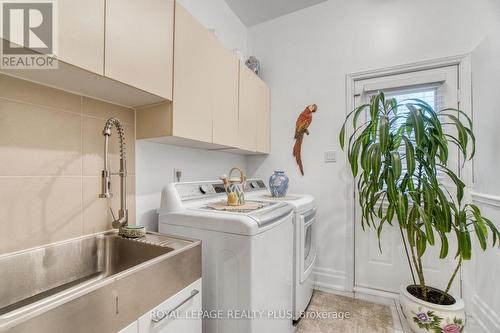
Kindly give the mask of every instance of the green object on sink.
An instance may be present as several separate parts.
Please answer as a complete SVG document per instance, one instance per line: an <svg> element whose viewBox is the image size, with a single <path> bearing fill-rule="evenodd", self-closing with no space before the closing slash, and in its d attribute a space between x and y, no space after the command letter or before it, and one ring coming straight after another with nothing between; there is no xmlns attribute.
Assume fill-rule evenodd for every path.
<svg viewBox="0 0 500 333"><path fill-rule="evenodd" d="M137 238L142 237L146 235L146 230L144 226L138 225L128 225L119 229L119 235L128 238Z"/></svg>

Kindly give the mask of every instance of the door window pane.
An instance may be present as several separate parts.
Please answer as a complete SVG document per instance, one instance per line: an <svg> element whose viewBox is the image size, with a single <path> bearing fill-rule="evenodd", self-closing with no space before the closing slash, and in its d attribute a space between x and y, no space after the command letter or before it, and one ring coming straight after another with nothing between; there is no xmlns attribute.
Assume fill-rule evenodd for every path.
<svg viewBox="0 0 500 333"><path fill-rule="evenodd" d="M398 115L404 115L409 113L408 107L404 106L405 100L414 99L422 100L431 106L435 110L439 110L443 104L443 100L439 93L439 86L433 85L429 86L423 86L412 88L393 89L384 91L385 99L395 99L400 105L398 108ZM397 128L404 124L406 120L405 117L400 117L393 128ZM399 148L400 155L405 156L405 147L403 143ZM406 161L403 157L402 161L403 173L406 171ZM413 141L414 139L414 133L408 138ZM376 94L370 94L369 98ZM367 113L367 118L369 117L369 113Z"/></svg>

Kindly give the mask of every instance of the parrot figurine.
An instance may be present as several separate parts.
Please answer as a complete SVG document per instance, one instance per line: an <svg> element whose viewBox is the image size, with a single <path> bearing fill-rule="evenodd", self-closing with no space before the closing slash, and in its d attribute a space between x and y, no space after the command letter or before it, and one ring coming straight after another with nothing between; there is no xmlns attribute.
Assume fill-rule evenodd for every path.
<svg viewBox="0 0 500 333"><path fill-rule="evenodd" d="M295 137L294 135L295 143L293 149L293 154L299 167L301 174L304 175L303 166L301 158L301 148L304 135L305 134L309 135L308 127L311 125L313 113L317 111L317 107L315 103L306 107L304 111L298 117L296 122Z"/></svg>

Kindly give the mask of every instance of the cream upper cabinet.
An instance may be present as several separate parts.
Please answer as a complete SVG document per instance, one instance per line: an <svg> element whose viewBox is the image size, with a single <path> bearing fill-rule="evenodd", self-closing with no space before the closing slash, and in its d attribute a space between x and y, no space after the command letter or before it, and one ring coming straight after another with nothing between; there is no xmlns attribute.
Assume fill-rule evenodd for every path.
<svg viewBox="0 0 500 333"><path fill-rule="evenodd" d="M212 142L212 117L215 101L211 88L213 67L211 52L214 52L214 37L181 6L176 4L174 50L174 81L173 104L173 135L180 137L206 142Z"/></svg>
<svg viewBox="0 0 500 333"><path fill-rule="evenodd" d="M270 148L270 139L269 128L270 124L269 101L269 90L266 84L256 75L241 63L240 68L239 91L239 111L238 148L248 151L255 152L268 153Z"/></svg>
<svg viewBox="0 0 500 333"><path fill-rule="evenodd" d="M178 138L197 141L192 143L197 147L202 143L210 144L219 148L236 146L238 136L238 87L239 61L230 51L225 48L215 36L204 27L181 6L177 4L175 12L173 100L172 104L166 104L139 110L137 114L138 120L138 138L156 138L168 136L173 136L167 141L164 137L161 142L179 142Z"/></svg>
<svg viewBox="0 0 500 333"><path fill-rule="evenodd" d="M245 66L211 33L180 5L176 4L175 13L173 71L173 101L137 109L137 138L158 142L199 148L216 149L229 148L233 151L244 153L269 153L270 130L269 89L263 81Z"/></svg>
<svg viewBox="0 0 500 333"><path fill-rule="evenodd" d="M227 146L234 146L237 140L238 114L238 60L230 51L225 48L215 36L204 27L181 6L176 4L175 34L174 45L174 83L173 106L173 132L174 136Z"/></svg>
<svg viewBox="0 0 500 333"><path fill-rule="evenodd" d="M234 147L237 143L238 137L238 94L239 60L218 41L212 38L214 44L212 48L212 81L209 87L214 100L213 109L213 143L230 147Z"/></svg>
<svg viewBox="0 0 500 333"><path fill-rule="evenodd" d="M174 14L174 0L106 0L105 47L105 76L157 95L172 101L173 28Z"/></svg>
<svg viewBox="0 0 500 333"><path fill-rule="evenodd" d="M104 0L64 0L58 2L58 50L57 55L58 59L65 62L95 73L102 75L104 74Z"/></svg>
<svg viewBox="0 0 500 333"><path fill-rule="evenodd" d="M257 144L256 151L260 153L270 153L270 91L267 85L259 78L258 79L257 88L255 100L256 107L257 113Z"/></svg>
<svg viewBox="0 0 500 333"><path fill-rule="evenodd" d="M249 151L256 151L256 146L257 142L256 137L256 127L257 117L255 106L254 96L255 97L256 82L255 74L242 64L240 64L239 89L239 115L238 138L238 143L237 148L243 149Z"/></svg>

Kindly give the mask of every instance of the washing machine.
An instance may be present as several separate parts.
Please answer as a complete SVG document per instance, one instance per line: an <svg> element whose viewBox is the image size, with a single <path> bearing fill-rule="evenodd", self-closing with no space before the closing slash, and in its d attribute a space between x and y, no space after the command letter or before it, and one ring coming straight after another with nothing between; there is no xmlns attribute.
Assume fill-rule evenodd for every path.
<svg viewBox="0 0 500 333"><path fill-rule="evenodd" d="M293 331L292 291L293 287L293 207L284 202L273 202L262 200L247 201L247 208L229 211L219 209L218 205L227 199L222 181L212 181L172 183L162 191L161 207L158 211L160 233L202 240L203 333L289 333Z"/></svg>
<svg viewBox="0 0 500 333"><path fill-rule="evenodd" d="M287 194L287 196L280 198L273 197L262 179L249 179L246 184L246 190L249 199L269 202L282 203L286 203L294 208L294 217L293 221L294 237L293 276L292 306L293 318L295 321L300 319L301 314L304 313L312 297L314 286L314 277L312 273L313 267L315 263L317 253L315 239L313 232L316 221L316 203L313 196L306 194Z"/></svg>

